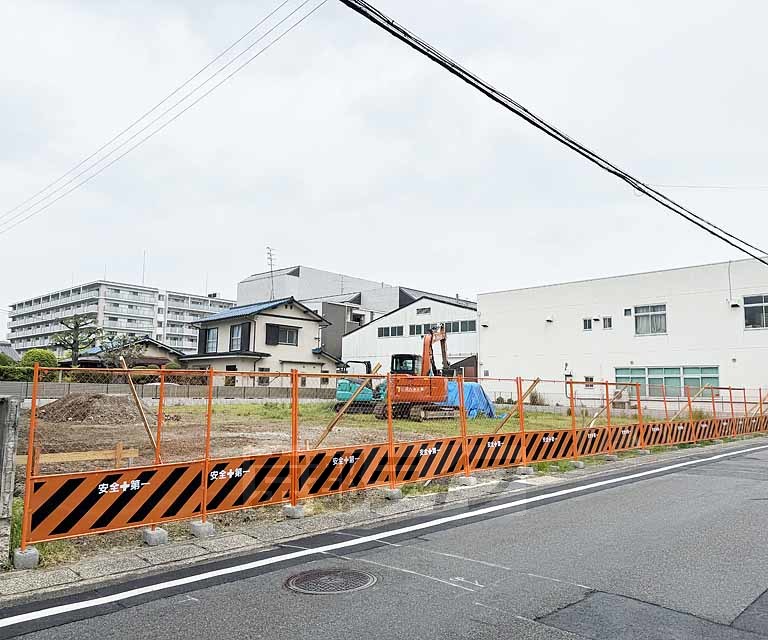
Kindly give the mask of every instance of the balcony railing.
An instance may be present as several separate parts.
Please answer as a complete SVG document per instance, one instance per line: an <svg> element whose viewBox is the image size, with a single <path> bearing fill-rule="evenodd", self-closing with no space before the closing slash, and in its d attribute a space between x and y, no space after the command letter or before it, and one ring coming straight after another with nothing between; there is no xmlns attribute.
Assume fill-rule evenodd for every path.
<svg viewBox="0 0 768 640"><path fill-rule="evenodd" d="M98 289L90 292L78 294L70 296L64 296L27 306L20 306L15 309L13 313L25 313L51 307L60 306L83 300L92 299L98 299L99 295Z"/></svg>

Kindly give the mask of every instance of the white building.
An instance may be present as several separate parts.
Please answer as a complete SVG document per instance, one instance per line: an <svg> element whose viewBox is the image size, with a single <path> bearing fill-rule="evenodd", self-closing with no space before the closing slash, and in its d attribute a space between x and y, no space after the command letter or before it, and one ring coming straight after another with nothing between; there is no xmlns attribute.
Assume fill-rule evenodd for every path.
<svg viewBox="0 0 768 640"><path fill-rule="evenodd" d="M523 377L562 380L566 371L572 372L574 381L597 380L640 383L643 394L658 395L663 384L668 395L679 394L684 387L696 388L701 386L768 387L768 374L765 364L768 353L768 267L755 260L737 261L482 294L478 297L480 333L479 355L481 375L496 377Z"/></svg>
<svg viewBox="0 0 768 640"><path fill-rule="evenodd" d="M433 324L444 323L446 327L448 359L451 365L457 364L464 369L464 375L471 377L475 376L476 358L478 351L477 312L474 303L422 295L413 302L375 319L371 322L347 333L342 339L342 357L343 361L356 360L370 360L372 364L381 363L380 374L389 373L392 354L422 354L423 336ZM439 347L437 347L436 361L441 367Z"/></svg>
<svg viewBox="0 0 768 640"><path fill-rule="evenodd" d="M196 352L198 331L191 325L207 316L234 306L234 301L220 299L214 294L205 296L162 290L151 287L100 280L37 296L12 304L9 316L9 339L13 347L21 353L32 348L50 348L52 335L64 329L58 320L78 314L94 314L97 326L109 335L124 334L137 337L146 335L184 352ZM57 349L57 356L64 356L63 350Z"/></svg>
<svg viewBox="0 0 768 640"><path fill-rule="evenodd" d="M342 339L345 334L385 314L408 305L424 295L451 303L457 302L475 307L473 302L402 286L398 286L304 266L296 266L269 272L254 274L238 283L237 305L245 305L278 298L293 297L321 315L328 323L321 329L319 346L336 358L342 358Z"/></svg>

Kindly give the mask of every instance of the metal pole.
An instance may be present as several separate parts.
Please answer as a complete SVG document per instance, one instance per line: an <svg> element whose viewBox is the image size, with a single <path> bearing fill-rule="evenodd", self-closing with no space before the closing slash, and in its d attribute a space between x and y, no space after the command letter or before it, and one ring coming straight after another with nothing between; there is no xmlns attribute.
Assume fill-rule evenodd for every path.
<svg viewBox="0 0 768 640"><path fill-rule="evenodd" d="M695 433L693 414L691 397L690 394L690 390L688 386L685 387L687 401L689 412L689 422L691 429L691 441L696 440Z"/></svg>
<svg viewBox="0 0 768 640"><path fill-rule="evenodd" d="M392 408L392 396L394 392L392 375L387 373L386 393L387 415L388 443L388 461L390 480L390 488L395 491L396 485L396 476L394 434Z"/></svg>
<svg viewBox="0 0 768 640"><path fill-rule="evenodd" d="M611 426L610 397L610 393L609 384L606 380L605 385L605 389L606 411L606 417L607 427L610 428Z"/></svg>
<svg viewBox="0 0 768 640"><path fill-rule="evenodd" d="M22 551L26 550L27 542L29 538L31 517L30 510L30 502L32 490L32 473L37 419L36 414L39 383L39 362L35 362L34 364L30 414L30 423L28 437L28 449L25 473L25 485L21 541L20 546Z"/></svg>
<svg viewBox="0 0 768 640"><path fill-rule="evenodd" d="M156 436L155 463L156 465L160 463L161 459L161 445L162 431L164 423L164 405L165 383L165 376L161 367L161 372L159 375L159 391L157 417ZM143 390L144 385L142 385Z"/></svg>
<svg viewBox="0 0 768 640"><path fill-rule="evenodd" d="M298 496L298 404L298 370L292 368L291 373L291 473L291 481L290 502L293 507L297 506Z"/></svg>
<svg viewBox="0 0 768 640"><path fill-rule="evenodd" d="M207 520L207 504L208 488L210 480L209 476L210 470L210 456L212 425L213 397L214 379L213 368L209 366L208 373L207 400L206 421L205 449L204 450L202 507L201 512L201 519L204 524Z"/></svg>
<svg viewBox="0 0 768 640"><path fill-rule="evenodd" d="M460 426L462 441L463 453L465 472L465 476L469 477L470 473L469 454L468 450L467 431L466 412L465 408L463 374L457 377L459 401L460 421Z"/></svg>
<svg viewBox="0 0 768 640"><path fill-rule="evenodd" d="M527 440L525 432L525 420L523 407L522 388L522 381L519 375L516 379L517 391L517 400L519 424L521 435L521 442L522 462L524 466L527 466Z"/></svg>
<svg viewBox="0 0 768 640"><path fill-rule="evenodd" d="M577 423L575 413L575 405L573 379L572 378L568 382L570 389L570 398L571 422L572 446L572 456L574 460L578 459L577 434Z"/></svg>
<svg viewBox="0 0 768 640"><path fill-rule="evenodd" d="M736 437L736 425L734 408L733 403L733 396L732 387L729 386L729 400L731 412L731 433L732 437Z"/></svg>

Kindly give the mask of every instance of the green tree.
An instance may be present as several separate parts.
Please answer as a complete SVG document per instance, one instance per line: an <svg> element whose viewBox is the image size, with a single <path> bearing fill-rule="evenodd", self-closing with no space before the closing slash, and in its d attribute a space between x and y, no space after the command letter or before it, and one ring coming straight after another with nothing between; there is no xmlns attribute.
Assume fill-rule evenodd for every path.
<svg viewBox="0 0 768 640"><path fill-rule="evenodd" d="M0 367L11 367L18 366L17 364L11 357L4 353L0 353Z"/></svg>
<svg viewBox="0 0 768 640"><path fill-rule="evenodd" d="M102 332L96 325L96 314L76 314L70 317L63 318L59 321L66 329L54 335L51 339L51 344L67 350L71 355L71 367L77 367L80 353L85 350L95 345L102 336Z"/></svg>
<svg viewBox="0 0 768 640"><path fill-rule="evenodd" d="M108 368L122 368L120 357L124 358L128 368L133 368L138 360L144 355L145 345L134 337L123 334L117 334L103 339L101 343L102 350L98 355Z"/></svg>
<svg viewBox="0 0 768 640"><path fill-rule="evenodd" d="M22 381L29 377L29 370L20 366L20 364L13 360L11 357L4 353L0 353L0 381Z"/></svg>
<svg viewBox="0 0 768 640"><path fill-rule="evenodd" d="M33 367L36 362L42 367L58 367L58 361L55 354L50 350L38 348L28 350L24 353L19 364L23 367Z"/></svg>

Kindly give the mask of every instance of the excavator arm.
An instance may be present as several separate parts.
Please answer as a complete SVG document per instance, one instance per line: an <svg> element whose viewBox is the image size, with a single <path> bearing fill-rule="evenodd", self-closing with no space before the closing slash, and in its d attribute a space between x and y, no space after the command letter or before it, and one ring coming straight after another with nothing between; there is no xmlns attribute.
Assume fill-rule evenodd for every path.
<svg viewBox="0 0 768 640"><path fill-rule="evenodd" d="M422 360L420 376L439 375L440 371L448 368L447 345L447 338L444 325L440 324L437 328L432 328L429 333L424 336ZM441 347L442 365L442 369L437 369L434 356L434 346L435 342L439 342Z"/></svg>

